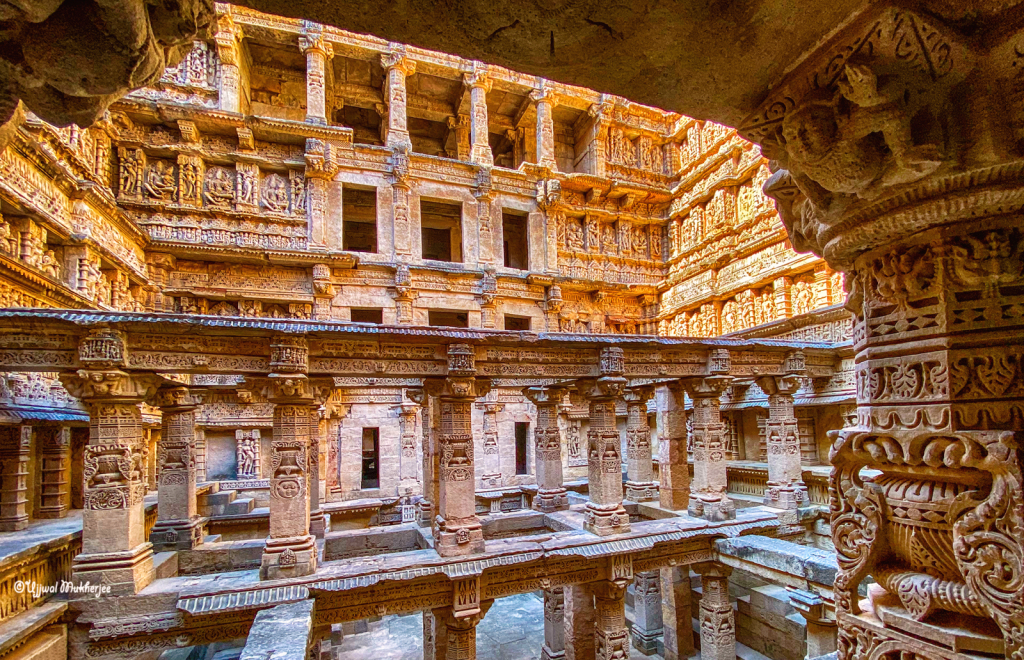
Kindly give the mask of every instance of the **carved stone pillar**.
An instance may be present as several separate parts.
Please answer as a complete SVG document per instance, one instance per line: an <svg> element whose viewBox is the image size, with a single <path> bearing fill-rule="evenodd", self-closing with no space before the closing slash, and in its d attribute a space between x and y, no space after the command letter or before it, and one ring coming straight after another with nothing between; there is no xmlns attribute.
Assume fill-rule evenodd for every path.
<svg viewBox="0 0 1024 660"><path fill-rule="evenodd" d="M1024 35L1019 24L992 13L993 20L1007 29L980 44L973 31L948 14L906 10L885 3L874 6L807 54L739 127L776 163L764 191L774 197L795 249L823 256L830 267L845 274L857 362L857 424L832 433L831 528L840 571L834 584L841 658L869 657L895 647L922 657L948 657L960 638L947 635L948 621L971 631L982 631L988 618L1001 629L1004 648L990 652L1016 658L1024 655L1024 476L1022 381L1024 354L1024 254L1019 201L1024 193L1020 142L1024 134L1024 79L1017 74ZM872 574L872 613L861 613L858 585ZM839 55L866 36L856 56ZM909 633L922 642L910 648L903 643ZM860 476L865 468L880 472L869 480Z"/></svg>
<svg viewBox="0 0 1024 660"><path fill-rule="evenodd" d="M729 576L733 570L729 567L718 563L708 562L694 565L695 571L701 575L702 589L699 612L700 646L701 660L736 660L735 617L733 607L729 599Z"/></svg>
<svg viewBox="0 0 1024 660"><path fill-rule="evenodd" d="M725 428L721 419L719 398L731 381L729 376L711 376L684 379L683 384L693 401L693 408L691 425L694 468L693 488L688 508L689 515L719 521L735 518L735 505L727 495L727 464Z"/></svg>
<svg viewBox="0 0 1024 660"><path fill-rule="evenodd" d="M162 414L162 426L156 461L159 467L157 521L150 532L150 540L157 551L189 550L201 544L204 534L205 519L198 516L194 454L195 436L195 411L202 401L201 392L191 391L185 387L166 387L157 392L155 402Z"/></svg>
<svg viewBox="0 0 1024 660"><path fill-rule="evenodd" d="M461 161L469 161L471 148L470 131L471 122L469 115L459 114L459 115L447 118L447 125L450 131L455 132L456 152L455 157Z"/></svg>
<svg viewBox="0 0 1024 660"><path fill-rule="evenodd" d="M418 503L418 525L423 526L431 526L433 521L434 504L438 498L435 492L437 485L437 474L434 463L435 459L434 439L433 432L434 422L432 397L428 394L424 388L411 388L406 391L408 397L419 406L420 413L422 469L421 475L422 493L423 497Z"/></svg>
<svg viewBox="0 0 1024 660"><path fill-rule="evenodd" d="M664 660L678 660L692 656L696 651L693 640L692 619L692 591L688 566L666 567L660 569L662 606Z"/></svg>
<svg viewBox="0 0 1024 660"><path fill-rule="evenodd" d="M502 486L503 480L501 469L499 447L498 441L499 437L497 419L497 414L503 409L504 405L493 401L484 401L476 405L483 410L483 459L481 481L484 488Z"/></svg>
<svg viewBox="0 0 1024 660"><path fill-rule="evenodd" d="M690 477L688 464L686 412L684 406L684 388L677 382L672 382L666 388L664 395L665 409L663 417L664 427L660 434L659 461L659 489L660 507L677 511L687 510L690 498Z"/></svg>
<svg viewBox="0 0 1024 660"><path fill-rule="evenodd" d="M399 416L400 440L400 475L399 496L410 495L415 491L419 491L419 475L417 467L417 460L418 446L416 430L417 403L401 403L395 407ZM416 397L421 399L422 393Z"/></svg>
<svg viewBox="0 0 1024 660"><path fill-rule="evenodd" d="M824 601L819 595L809 592L793 588L789 589L790 603L806 621L806 634L807 656L808 660L832 653L836 651L836 633L837 625L835 620L829 617Z"/></svg>
<svg viewBox="0 0 1024 660"><path fill-rule="evenodd" d="M537 118L536 123L536 137L537 163L540 167L549 169L553 171L557 170L557 165L555 157L554 132L552 113L555 96L552 90L544 87L531 92L530 98L536 103Z"/></svg>
<svg viewBox="0 0 1024 660"><path fill-rule="evenodd" d="M407 125L407 101L406 78L415 73L416 63L405 55L404 46L392 44L390 52L381 55L381 63L385 70L385 101L387 105L387 120L385 126L385 146L390 147L402 145L411 150L411 141Z"/></svg>
<svg viewBox="0 0 1024 660"><path fill-rule="evenodd" d="M541 660L561 660L566 657L564 639L564 602L563 587L554 587L544 590L544 641L541 654Z"/></svg>
<svg viewBox="0 0 1024 660"><path fill-rule="evenodd" d="M443 609L435 615L435 611L427 610L423 611L423 660L446 660L447 652L447 629L444 622Z"/></svg>
<svg viewBox="0 0 1024 660"><path fill-rule="evenodd" d="M621 348L609 347L601 350L601 378L577 381L577 389L589 400L590 422L587 437L589 497L584 516L584 529L599 535L608 535L628 532L630 528L629 518L622 504L623 497L620 435L616 426L616 399L622 395L626 380L623 376L623 352Z"/></svg>
<svg viewBox="0 0 1024 660"><path fill-rule="evenodd" d="M471 614L460 616L453 608L447 607L434 610L434 616L443 622L447 638L444 643L445 651L444 660L476 660L476 626L483 619L493 602L489 600L481 602L478 610Z"/></svg>
<svg viewBox="0 0 1024 660"><path fill-rule="evenodd" d="M65 518L70 507L71 429L65 426L45 425L36 428L36 436L40 466L41 479L40 490L40 502L36 514L36 518Z"/></svg>
<svg viewBox="0 0 1024 660"><path fill-rule="evenodd" d="M600 581L594 586L595 606L595 660L618 660L629 656L629 633L625 619L625 599L627 582Z"/></svg>
<svg viewBox="0 0 1024 660"><path fill-rule="evenodd" d="M565 654L566 660L595 660L595 600L590 585L581 584L579 585L566 585L563 589L564 606L563 613Z"/></svg>
<svg viewBox="0 0 1024 660"><path fill-rule="evenodd" d="M333 54L333 46L327 42L323 33L323 26L315 23L304 22L303 31L299 38L299 45L306 58L306 122L324 125L328 124L327 109L327 66L329 59Z"/></svg>
<svg viewBox="0 0 1024 660"><path fill-rule="evenodd" d="M764 501L765 505L792 511L807 502L807 490L802 480L800 441L797 419L794 410L793 396L802 384L798 375L775 377L762 377L757 379L758 384L769 396L769 415L765 424L766 445L768 462L768 483ZM795 518L784 522L795 526Z"/></svg>
<svg viewBox="0 0 1024 660"><path fill-rule="evenodd" d="M29 520L28 509L28 488L29 464L32 436L32 426L0 426L0 475L2 475L2 488L0 488L0 531L18 531L27 528Z"/></svg>
<svg viewBox="0 0 1024 660"><path fill-rule="evenodd" d="M651 655L657 652L657 638L663 634L663 624L661 578L659 570L637 572L634 577L634 624L631 631L633 646L644 655Z"/></svg>
<svg viewBox="0 0 1024 660"><path fill-rule="evenodd" d="M240 52L241 30L234 22L230 13L225 13L218 16L218 26L215 35L215 39L219 61L219 97L220 109L225 112L237 113L241 112L241 82L239 64Z"/></svg>
<svg viewBox="0 0 1024 660"><path fill-rule="evenodd" d="M564 399L565 389L554 386L532 387L524 390L524 394L537 408L537 420L534 428L536 471L538 491L533 500L533 508L546 513L569 508L567 492L563 485L563 475L561 443L561 433L558 423L559 407Z"/></svg>
<svg viewBox="0 0 1024 660"><path fill-rule="evenodd" d="M650 431L647 418L647 402L653 395L653 387L644 386L627 389L624 397L627 404L627 421L626 425L627 447L627 481L625 485L625 498L635 502L653 501L659 500L658 487L654 480Z"/></svg>
<svg viewBox="0 0 1024 660"><path fill-rule="evenodd" d="M323 538L327 530L325 515L321 509L320 484L320 448L322 443L325 423L322 412L324 405L315 400L308 412L309 436L309 467L308 472L310 533L319 538Z"/></svg>
<svg viewBox="0 0 1024 660"><path fill-rule="evenodd" d="M475 512L474 441L472 433L472 410L475 400L486 395L490 389L490 380L476 378L474 346L454 343L448 347L448 375L446 379L427 380L428 393L440 397L440 431L437 438L439 457L438 527L434 530L435 548L441 556L460 556L484 551L484 542L481 523Z"/></svg>
<svg viewBox="0 0 1024 660"><path fill-rule="evenodd" d="M152 545L145 539L143 498L146 488L143 458L143 427L140 403L155 393L159 379L152 375L129 374L116 368L125 364L125 337L117 331L100 329L83 339L79 346L79 361L89 367L72 374L61 374L61 382L70 394L82 400L90 415L90 438L84 450L84 499L82 553L75 558L72 569L74 583L108 584L113 595L134 594L151 582L154 576Z"/></svg>
<svg viewBox="0 0 1024 660"><path fill-rule="evenodd" d="M470 88L471 111L470 136L471 145L470 152L470 162L489 167L493 165L493 157L489 144L488 113L486 103L486 96L490 89L493 82L488 78L484 65L474 62L474 71L464 75L464 84Z"/></svg>

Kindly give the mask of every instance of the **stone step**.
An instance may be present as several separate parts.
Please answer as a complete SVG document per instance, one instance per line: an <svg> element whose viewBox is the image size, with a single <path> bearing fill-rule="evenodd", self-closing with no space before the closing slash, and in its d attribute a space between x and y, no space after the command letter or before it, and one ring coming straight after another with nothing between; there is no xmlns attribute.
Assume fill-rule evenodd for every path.
<svg viewBox="0 0 1024 660"><path fill-rule="evenodd" d="M153 557L153 564L156 578L159 579L173 577L178 574L178 553L173 551L155 553Z"/></svg>
<svg viewBox="0 0 1024 660"><path fill-rule="evenodd" d="M237 492L233 490L225 490L197 497L198 510L200 515L210 517L224 515L229 507L237 498Z"/></svg>
<svg viewBox="0 0 1024 660"><path fill-rule="evenodd" d="M247 514L253 511L256 503L255 498L250 497L234 499L225 509L225 515L236 515Z"/></svg>
<svg viewBox="0 0 1024 660"><path fill-rule="evenodd" d="M203 537L203 544L212 543L217 543L222 541L222 534L209 534Z"/></svg>

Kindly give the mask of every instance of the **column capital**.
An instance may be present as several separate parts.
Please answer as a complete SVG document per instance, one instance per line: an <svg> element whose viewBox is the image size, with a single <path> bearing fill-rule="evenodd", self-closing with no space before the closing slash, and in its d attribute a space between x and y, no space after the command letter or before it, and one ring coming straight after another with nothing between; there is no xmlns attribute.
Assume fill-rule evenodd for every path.
<svg viewBox="0 0 1024 660"><path fill-rule="evenodd" d="M428 395L444 398L471 400L484 397L491 391L492 383L491 379L468 377L451 377L447 378L432 378L424 379L424 389Z"/></svg>
<svg viewBox="0 0 1024 660"><path fill-rule="evenodd" d="M207 393L205 389L187 387L183 385L179 386L166 385L157 390L152 399L153 404L165 412L188 412L203 404Z"/></svg>
<svg viewBox="0 0 1024 660"><path fill-rule="evenodd" d="M532 90L529 95L530 99L535 103L540 103L545 102L553 105L557 104L559 96L552 88L545 86Z"/></svg>
<svg viewBox="0 0 1024 660"><path fill-rule="evenodd" d="M414 74L416 70L416 62L410 58L403 50L393 50L380 55L381 66L387 71L393 69L398 70L406 76L410 76Z"/></svg>
<svg viewBox="0 0 1024 660"><path fill-rule="evenodd" d="M246 377L244 386L249 389L261 391L271 403L277 404L314 405L322 405L333 387L333 381L329 379L311 379L304 374L272 374L265 377Z"/></svg>
<svg viewBox="0 0 1024 660"><path fill-rule="evenodd" d="M620 376L607 376L603 377L577 380L575 389L584 397L589 400L614 399L622 396L625 390L627 379Z"/></svg>
<svg viewBox="0 0 1024 660"><path fill-rule="evenodd" d="M64 373L60 375L60 382L72 396L87 401L114 401L124 403L139 403L154 396L162 380L160 376L150 373L130 373L115 369L81 369L74 373Z"/></svg>
<svg viewBox="0 0 1024 660"><path fill-rule="evenodd" d="M703 577L722 578L726 578L730 577L733 570L730 566L714 561L708 561L706 562L700 562L692 565L693 570Z"/></svg>
<svg viewBox="0 0 1024 660"><path fill-rule="evenodd" d="M308 344L305 336L282 334L272 337L270 344L271 352L270 365L275 374L305 374L308 370Z"/></svg>
<svg viewBox="0 0 1024 660"><path fill-rule="evenodd" d="M648 400L654 396L655 385L651 384L639 385L628 386L624 389L623 396L624 400L629 404L640 405L645 404Z"/></svg>
<svg viewBox="0 0 1024 660"><path fill-rule="evenodd" d="M482 88L486 92L490 92L492 87L493 81L489 76L485 68L478 68L474 64L474 71L463 74L463 81L466 86L470 88Z"/></svg>
<svg viewBox="0 0 1024 660"><path fill-rule="evenodd" d="M764 392L770 396L775 395L793 396L800 388L803 380L800 375L792 374L774 376L760 376L755 379L757 384Z"/></svg>
<svg viewBox="0 0 1024 660"><path fill-rule="evenodd" d="M527 387L522 390L524 396L537 406L550 405L557 405L562 403L565 394L569 389L568 385L553 384L545 386Z"/></svg>
<svg viewBox="0 0 1024 660"><path fill-rule="evenodd" d="M702 377L691 377L680 379L681 385L692 398L719 398L731 384L734 379L730 376L704 376Z"/></svg>
<svg viewBox="0 0 1024 660"><path fill-rule="evenodd" d="M323 26L315 23L306 23L303 27L303 32L299 37L298 41L299 47L303 54L307 55L311 52L318 52L327 57L334 56L332 43L328 42L323 32Z"/></svg>

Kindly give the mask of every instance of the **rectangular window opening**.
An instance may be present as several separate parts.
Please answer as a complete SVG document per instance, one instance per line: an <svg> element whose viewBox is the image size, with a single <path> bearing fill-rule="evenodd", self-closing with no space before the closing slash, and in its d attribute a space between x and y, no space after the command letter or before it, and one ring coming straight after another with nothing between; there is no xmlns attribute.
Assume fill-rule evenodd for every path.
<svg viewBox="0 0 1024 660"><path fill-rule="evenodd" d="M468 313L464 312L440 310L428 310L428 322L430 326L468 328Z"/></svg>
<svg viewBox="0 0 1024 660"><path fill-rule="evenodd" d="M451 203L421 199L420 205L421 219L421 255L423 259L459 263L463 262L462 251L462 228L461 223L462 205L458 203Z"/></svg>
<svg viewBox="0 0 1024 660"><path fill-rule="evenodd" d="M362 462L361 489L375 489L380 487L379 476L379 428L362 428Z"/></svg>
<svg viewBox="0 0 1024 660"><path fill-rule="evenodd" d="M515 422L515 429L516 475L523 475L528 474L527 447L527 441L529 426L529 422Z"/></svg>
<svg viewBox="0 0 1024 660"><path fill-rule="evenodd" d="M529 270L528 242L527 215L513 213L507 211L503 213L503 235L504 267L522 270Z"/></svg>
<svg viewBox="0 0 1024 660"><path fill-rule="evenodd" d="M505 315L504 318L504 330L521 331L529 331L531 328L531 319L528 317L524 317Z"/></svg>
<svg viewBox="0 0 1024 660"><path fill-rule="evenodd" d="M382 324L382 308L350 309L351 317L351 321L355 323Z"/></svg>
<svg viewBox="0 0 1024 660"><path fill-rule="evenodd" d="M343 249L347 251L370 253L377 253L377 219L376 190L360 188L344 185L342 192L342 215L343 219L342 234Z"/></svg>

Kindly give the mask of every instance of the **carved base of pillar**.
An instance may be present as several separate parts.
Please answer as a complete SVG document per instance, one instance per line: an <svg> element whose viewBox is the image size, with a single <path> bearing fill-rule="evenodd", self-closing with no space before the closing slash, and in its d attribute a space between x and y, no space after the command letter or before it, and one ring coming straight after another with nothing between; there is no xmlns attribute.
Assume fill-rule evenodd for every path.
<svg viewBox="0 0 1024 660"><path fill-rule="evenodd" d="M541 660L564 660L566 656L565 651L552 651L545 643L542 647Z"/></svg>
<svg viewBox="0 0 1024 660"><path fill-rule="evenodd" d="M21 515L0 518L0 532L20 531L25 529L28 527L29 519L29 515L25 514Z"/></svg>
<svg viewBox="0 0 1024 660"><path fill-rule="evenodd" d="M584 517L584 530L602 536L626 533L630 531L629 517L621 503L614 505L599 505L587 502Z"/></svg>
<svg viewBox="0 0 1024 660"><path fill-rule="evenodd" d="M470 161L476 164L486 166L493 166L493 155L488 145L484 144L482 145L473 145L470 154Z"/></svg>
<svg viewBox="0 0 1024 660"><path fill-rule="evenodd" d="M124 552L80 554L74 558L72 566L72 584L77 585L89 584L95 586L102 585L111 587L107 595L116 596L134 595L151 583L156 575L153 563L153 546L145 541L132 550ZM83 598L95 598L95 594L84 590L78 597Z"/></svg>
<svg viewBox="0 0 1024 660"><path fill-rule="evenodd" d="M660 501L660 497L658 485L654 482L637 482L627 481L625 484L625 499L635 502Z"/></svg>
<svg viewBox="0 0 1024 660"><path fill-rule="evenodd" d="M327 530L327 522L324 513L319 509L310 513L310 533L317 538L320 539L324 538Z"/></svg>
<svg viewBox="0 0 1024 660"><path fill-rule="evenodd" d="M57 519L66 518L69 508L67 504L61 504L63 505L51 506L41 506L35 513L35 517L39 519Z"/></svg>
<svg viewBox="0 0 1024 660"><path fill-rule="evenodd" d="M149 539L156 552L187 550L191 550L202 544L205 533L205 528L208 519L204 517L187 520L173 520L157 521L152 528Z"/></svg>
<svg viewBox="0 0 1024 660"><path fill-rule="evenodd" d="M786 509L795 509L808 504L807 488L802 484L783 486L777 486L769 484L766 490L764 500L764 505L777 508Z"/></svg>
<svg viewBox="0 0 1024 660"><path fill-rule="evenodd" d="M662 629L650 630L641 630L634 625L631 632L632 641L633 647L637 649L642 655L653 655L657 653L658 649L658 639L662 634Z"/></svg>
<svg viewBox="0 0 1024 660"><path fill-rule="evenodd" d="M419 500L417 504L418 525L421 527L430 527L433 520L433 504L428 500Z"/></svg>
<svg viewBox="0 0 1024 660"><path fill-rule="evenodd" d="M260 580L266 580L292 578L311 574L316 571L318 560L318 554L315 539L312 535L276 539L268 539L263 552L260 570Z"/></svg>
<svg viewBox="0 0 1024 660"><path fill-rule="evenodd" d="M474 523L454 525L450 523L441 522L441 527L435 531L435 549L441 557L462 556L484 552L485 544L481 525L478 521Z"/></svg>
<svg viewBox="0 0 1024 660"><path fill-rule="evenodd" d="M691 497L688 507L688 514L693 517L703 518L707 520L715 522L735 519L736 515L734 502L726 496L722 496L718 499L704 499L698 495Z"/></svg>
<svg viewBox="0 0 1024 660"><path fill-rule="evenodd" d="M539 490L533 500L532 506L534 510L549 513L561 510L565 510L569 508L569 504L566 489L562 488L557 489L543 490Z"/></svg>

